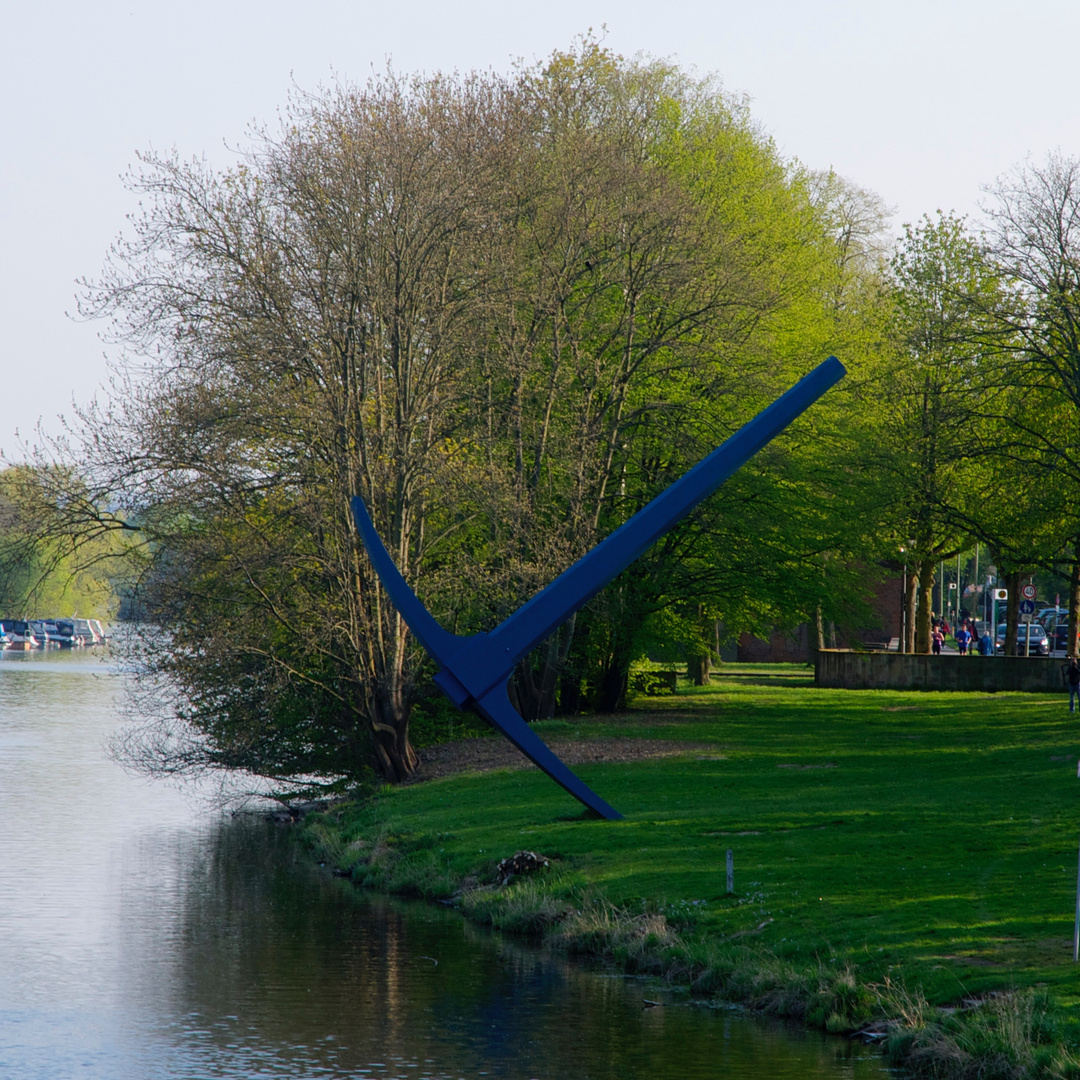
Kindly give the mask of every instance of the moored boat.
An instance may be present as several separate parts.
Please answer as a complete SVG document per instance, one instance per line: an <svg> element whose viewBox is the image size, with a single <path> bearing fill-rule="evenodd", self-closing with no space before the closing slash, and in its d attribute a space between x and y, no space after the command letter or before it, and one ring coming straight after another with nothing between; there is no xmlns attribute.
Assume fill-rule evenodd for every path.
<svg viewBox="0 0 1080 1080"><path fill-rule="evenodd" d="M91 620L76 618L70 620L73 625L74 633L83 639L83 644L89 646L103 643L104 639L104 635L98 633L95 629Z"/></svg>
<svg viewBox="0 0 1080 1080"><path fill-rule="evenodd" d="M0 631L7 639L3 646L3 650L28 650L38 647L38 642L27 620L21 620L1 619L0 624Z"/></svg>
<svg viewBox="0 0 1080 1080"><path fill-rule="evenodd" d="M54 621L41 619L31 619L28 623L39 647L47 649L60 647L59 632Z"/></svg>
<svg viewBox="0 0 1080 1080"><path fill-rule="evenodd" d="M71 619L58 619L54 621L57 629L57 637L59 645L64 648L81 647L91 643L93 638L88 640L87 636L76 630L75 621Z"/></svg>

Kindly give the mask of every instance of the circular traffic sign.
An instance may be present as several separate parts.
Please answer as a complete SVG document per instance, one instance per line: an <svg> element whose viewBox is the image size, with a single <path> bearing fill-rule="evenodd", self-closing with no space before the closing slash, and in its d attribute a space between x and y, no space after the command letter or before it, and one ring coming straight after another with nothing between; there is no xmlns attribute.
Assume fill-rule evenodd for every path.
<svg viewBox="0 0 1080 1080"><path fill-rule="evenodd" d="M1036 596L1036 588L1034 585L1029 583L1022 586L1021 592L1024 599L1026 600L1033 601Z"/></svg>
<svg viewBox="0 0 1080 1080"><path fill-rule="evenodd" d="M1021 615L1031 615L1034 613L1035 607L1034 601L1030 599L1025 599L1020 602L1019 609Z"/></svg>

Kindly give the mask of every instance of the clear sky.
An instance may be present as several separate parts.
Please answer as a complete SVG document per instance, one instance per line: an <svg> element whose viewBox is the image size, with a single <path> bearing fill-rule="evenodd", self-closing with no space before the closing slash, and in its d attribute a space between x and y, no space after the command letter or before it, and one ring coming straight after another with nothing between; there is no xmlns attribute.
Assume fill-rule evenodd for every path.
<svg viewBox="0 0 1080 1080"><path fill-rule="evenodd" d="M1080 37L1080 4L1073 0L892 0L757 0L578 1L520 5L477 1L216 0L167 5L115 0L56 0L39 5L4 0L0 80L0 449L17 455L16 430L30 438L39 419L54 432L74 400L85 401L107 377L100 327L71 320L78 277L95 275L134 202L119 180L139 149L177 150L225 165L252 121L272 121L293 85L306 90L331 80L359 81L391 60L399 72L509 67L515 59L540 60L591 28L616 52L671 58L701 73L717 73L728 90L749 94L753 112L785 154L816 168L829 167L883 196L903 223L939 208L977 215L982 186L1031 154L1037 161L1053 150L1080 156L1080 109L1074 45Z"/></svg>

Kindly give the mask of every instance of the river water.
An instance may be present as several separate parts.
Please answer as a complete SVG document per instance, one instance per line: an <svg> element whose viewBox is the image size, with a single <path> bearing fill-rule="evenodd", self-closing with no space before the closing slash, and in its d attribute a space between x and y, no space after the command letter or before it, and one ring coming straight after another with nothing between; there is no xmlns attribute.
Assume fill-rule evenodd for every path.
<svg viewBox="0 0 1080 1080"><path fill-rule="evenodd" d="M606 973L577 970L561 959L471 928L451 911L369 897L310 863L284 830L255 817L227 818L190 793L130 776L107 757L106 742L120 722L116 708L123 676L94 653L51 652L0 657L0 1077L4 1080L147 1080L362 1078L557 1080L748 1078L823 1080L882 1078L888 1075L875 1053L857 1045L750 1020L734 1012L676 1002L661 990Z"/></svg>

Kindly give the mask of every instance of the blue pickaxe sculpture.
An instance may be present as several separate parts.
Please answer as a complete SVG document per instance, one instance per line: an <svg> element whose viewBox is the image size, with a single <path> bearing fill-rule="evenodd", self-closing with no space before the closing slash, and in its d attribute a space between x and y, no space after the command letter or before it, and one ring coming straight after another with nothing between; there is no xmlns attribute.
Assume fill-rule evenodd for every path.
<svg viewBox="0 0 1080 1080"><path fill-rule="evenodd" d="M517 663L723 483L728 477L844 376L845 368L831 356L490 632L463 637L444 630L433 618L403 578L383 544L360 497L352 498L352 511L374 569L412 632L441 668L434 681L458 708L470 707L500 731L529 758L573 796L606 819L623 817L586 785L541 741L510 703L506 685Z"/></svg>

